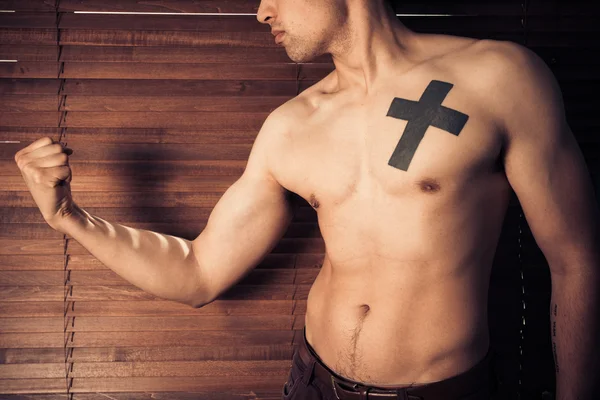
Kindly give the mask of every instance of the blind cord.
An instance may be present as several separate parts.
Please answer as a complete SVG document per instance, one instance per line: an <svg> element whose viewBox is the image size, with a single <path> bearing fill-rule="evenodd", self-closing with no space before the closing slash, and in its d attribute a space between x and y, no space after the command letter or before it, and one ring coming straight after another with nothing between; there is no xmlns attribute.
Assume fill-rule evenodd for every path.
<svg viewBox="0 0 600 400"><path fill-rule="evenodd" d="M63 345L64 351L65 373L66 393L69 400L73 400L73 394L71 390L73 383L73 379L71 375L73 370L73 363L72 358L74 349L73 345L75 316L71 314L74 310L74 303L71 299L73 294L73 287L71 283L71 271L69 267L69 260L68 247L69 241L66 234L63 234L63 261L64 279L63 316L64 338ZM59 87L57 95L58 97L58 110L59 116L58 121L59 137L58 142L67 147L66 135L67 133L66 120L67 116L65 87L66 81L64 77L64 61L62 61L62 55L63 47L61 43L61 37L60 22L63 15L59 10L60 6L60 0L55 0L56 26L56 33L57 59ZM69 324L71 329L68 332ZM69 308L71 312L69 316Z"/></svg>

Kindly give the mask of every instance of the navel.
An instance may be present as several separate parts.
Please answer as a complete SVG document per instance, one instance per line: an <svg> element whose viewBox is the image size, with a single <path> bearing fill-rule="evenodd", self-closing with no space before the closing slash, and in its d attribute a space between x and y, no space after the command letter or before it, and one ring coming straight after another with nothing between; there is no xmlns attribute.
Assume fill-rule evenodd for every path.
<svg viewBox="0 0 600 400"><path fill-rule="evenodd" d="M367 316L365 315L368 314L370 310L370 306L368 304L364 304L360 306L360 308L363 314L363 316Z"/></svg>

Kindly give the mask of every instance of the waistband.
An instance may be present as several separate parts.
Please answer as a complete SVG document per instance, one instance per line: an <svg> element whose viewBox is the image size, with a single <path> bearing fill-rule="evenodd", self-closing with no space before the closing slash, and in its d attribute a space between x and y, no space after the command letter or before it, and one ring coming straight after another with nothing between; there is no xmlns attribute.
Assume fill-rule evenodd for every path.
<svg viewBox="0 0 600 400"><path fill-rule="evenodd" d="M298 355L308 369L302 378L307 386L312 378L317 379L325 385L331 385L338 399L342 400L347 399L365 400L370 399L433 400L442 399L447 400L477 398L468 396L476 394L478 398L488 398L495 389L495 378L493 366L494 353L491 347L485 357L470 369L455 376L439 381L413 387L393 388L383 388L375 386L367 386L361 383L344 378L333 371L326 366L306 339L306 328L303 328L303 341L298 348Z"/></svg>

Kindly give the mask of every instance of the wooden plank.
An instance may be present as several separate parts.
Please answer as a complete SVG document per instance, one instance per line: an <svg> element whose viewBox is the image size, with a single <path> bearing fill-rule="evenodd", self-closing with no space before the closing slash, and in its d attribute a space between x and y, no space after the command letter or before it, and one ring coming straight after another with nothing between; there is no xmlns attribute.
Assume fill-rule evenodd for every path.
<svg viewBox="0 0 600 400"><path fill-rule="evenodd" d="M149 196L144 192L137 192L119 193L121 192L95 193L79 193L76 197L78 204L85 208L102 206L107 207L119 207L126 206L130 207L134 206L139 207L204 207L213 208L221 197L221 193L165 193L160 196ZM7 207L35 207L36 205L30 193L28 192L0 192L0 201ZM43 222L42 219L37 222Z"/></svg>
<svg viewBox="0 0 600 400"><path fill-rule="evenodd" d="M269 390L276 393L281 391L282 386L286 379L287 372L277 377L264 377L258 376L244 377L232 376L227 379L216 379L212 377L146 377L114 378L86 378L74 379L70 392L75 393L100 392L110 393L114 391L130 391L134 392L147 391L194 391L204 395L206 399L220 399L220 393L245 393Z"/></svg>
<svg viewBox="0 0 600 400"><path fill-rule="evenodd" d="M79 79L69 79L66 83L63 93L67 95L104 96L214 96L291 96L296 94L298 90L298 83L292 80L284 81L219 80L119 80L91 79L87 80ZM317 82L313 80L300 83L301 87L307 87ZM2 86L0 81L0 95Z"/></svg>
<svg viewBox="0 0 600 400"><path fill-rule="evenodd" d="M90 255L70 255L69 253L68 257L53 255L0 255L0 271L64 271L64 269L85 271L100 270L108 269L94 257ZM267 269L272 269L283 268L292 269L296 266L298 268L314 268L317 260L307 256L296 262L296 256L288 254L268 254L265 258L256 268ZM128 226L133 226L134 222L124 222L120 221L117 223L127 223ZM47 224L43 223L38 225L43 226ZM116 222L113 218L112 221Z"/></svg>
<svg viewBox="0 0 600 400"><path fill-rule="evenodd" d="M57 41L57 29L29 28L0 28L0 43L4 44L23 45L56 45Z"/></svg>
<svg viewBox="0 0 600 400"><path fill-rule="evenodd" d="M272 360L244 361L223 361L155 362L143 362L79 363L75 369L68 376L75 378L152 377L185 377L189 376L202 377L212 377L218 380L225 380L233 374L244 377L249 376L279 377L286 374L291 367L291 362L287 360ZM13 368L15 375L19 375L17 371ZM35 366L41 371L40 365Z"/></svg>
<svg viewBox="0 0 600 400"><path fill-rule="evenodd" d="M30 11L34 10L37 11L56 12L55 3L51 0L2 0L0 3L0 9L6 10L25 11Z"/></svg>
<svg viewBox="0 0 600 400"><path fill-rule="evenodd" d="M0 59L9 60L15 59L21 61L44 61L49 62L58 60L58 48L56 45L52 46L15 45L8 44L0 44Z"/></svg>
<svg viewBox="0 0 600 400"><path fill-rule="evenodd" d="M39 78L110 79L166 79L229 80L304 80L319 80L325 77L334 69L333 64L305 64L301 65L280 63L276 64L207 64L151 63L74 63L68 62L64 64L64 73L59 74L59 65L56 63L23 61L15 63L0 63L0 78Z"/></svg>
<svg viewBox="0 0 600 400"><path fill-rule="evenodd" d="M170 361L154 362L150 361L142 362L96 362L92 363L78 362L68 376L74 378L90 378L141 377L212 377L216 379L222 379L234 373L240 376L277 376L284 375L291 367L290 360L264 360L254 361L243 360L241 361L188 361L184 362ZM35 364L13 365L0 365L0 379L25 379L56 378L65 376L65 363L42 364L36 363Z"/></svg>
<svg viewBox="0 0 600 400"><path fill-rule="evenodd" d="M64 310L65 306L61 298L61 301L37 302L0 302L0 316L5 317L16 317L20 318L31 317L58 317L56 316L64 317Z"/></svg>
<svg viewBox="0 0 600 400"><path fill-rule="evenodd" d="M59 7L59 11L104 11L121 12L125 11L138 12L201 13L211 12L212 13L256 13L258 6L258 2L253 0L232 0L225 3L218 0L204 0L200 2L191 2L184 0L164 0L157 2L150 3L140 2L136 0L124 0L120 1L110 0L106 1L102 0L61 0Z"/></svg>
<svg viewBox="0 0 600 400"><path fill-rule="evenodd" d="M62 137L63 143L79 143L83 145L90 142L97 143L195 143L253 144L258 131L252 130L205 130L199 131L194 129L188 130L170 128L166 129L138 128L66 128ZM18 140L25 144L29 144L43 136L49 136L58 142L61 131L57 128L38 128L0 127L0 139L5 140ZM255 98L249 98L247 102L245 97L236 97L241 105L234 111L247 110L251 112L266 112L266 110L254 110L251 104ZM17 145L5 151L17 151ZM221 98L216 98L217 105L226 101L220 101ZM162 97L166 103L170 97ZM73 97L67 97L68 104ZM258 104L262 104L260 100L256 100ZM223 109L214 111L228 111ZM270 101L266 97L265 102ZM6 152L0 151L0 155ZM110 98L119 98L114 96Z"/></svg>
<svg viewBox="0 0 600 400"><path fill-rule="evenodd" d="M135 176L139 179L148 179L152 177L156 179L161 176L167 177L174 175L208 176L241 175L246 165L247 160L207 160L185 161L166 161L158 163L159 169L156 161L137 161L134 163L127 162L107 161L98 160L91 162L69 162L74 176L95 175L101 175L105 174L122 177L123 176ZM3 175L18 174L19 170L14 160L0 160L0 173ZM41 222L37 220L33 222Z"/></svg>
<svg viewBox="0 0 600 400"><path fill-rule="evenodd" d="M84 79L182 79L215 80L287 80L320 80L329 74L334 68L333 64L264 64L203 64L153 63L92 63L66 62L64 66L64 73L60 75L65 78ZM19 63L25 72L21 72L22 77L34 76L43 78L50 74L55 66L43 67L37 63L24 63ZM18 73L6 69L5 73L0 68L0 74L11 76Z"/></svg>
<svg viewBox="0 0 600 400"><path fill-rule="evenodd" d="M269 315L279 315L306 314L306 301L286 299L280 300L235 300L219 299L201 308L193 308L181 303L164 300L145 300L124 302L107 300L101 301L75 301L68 309L67 316L72 317L122 317L145 316L153 317L174 316L206 316L219 315L226 316L271 314Z"/></svg>
<svg viewBox="0 0 600 400"><path fill-rule="evenodd" d="M281 400L281 387L278 390L262 391L257 392L253 390L248 391L248 393L222 393L182 392L148 392L112 393L108 394L100 392L92 393L87 393L53 394L25 394L27 395L10 394L4 395L3 400L106 400L108 396L114 400L146 400L150 399L157 400Z"/></svg>
<svg viewBox="0 0 600 400"><path fill-rule="evenodd" d="M64 254L64 240L46 240L42 241L38 240L26 240L18 239L16 240L0 238L0 255L19 254L30 254L35 255L44 254L49 255ZM19 301L15 297L14 301Z"/></svg>
<svg viewBox="0 0 600 400"><path fill-rule="evenodd" d="M252 330L248 331L232 329L228 331L207 330L202 332L194 331L167 331L155 332L151 331L137 332L89 332L85 334L69 336L68 341L68 347L129 347L144 344L144 346L170 346L174 344L181 346L237 346L242 347L259 345L290 344L294 336L294 332L288 329L284 330ZM0 341L4 338L14 334L0 334ZM25 336L40 335L29 333L20 335ZM60 333L61 339L64 334ZM56 335L54 334L42 334L46 335Z"/></svg>
<svg viewBox="0 0 600 400"><path fill-rule="evenodd" d="M244 285L312 284L316 278L320 270L318 269L279 269L275 268L265 269L255 269L251 271L242 279L237 284ZM11 286L33 286L57 284L61 283L64 276L63 271L1 271L0 274L3 278L2 287ZM69 284L74 285L78 287L102 285L107 286L132 286L129 282L122 278L114 272L107 269L96 271L71 271Z"/></svg>
<svg viewBox="0 0 600 400"><path fill-rule="evenodd" d="M5 286L0 293L0 302L5 302L7 303L29 301L37 302L44 301L64 301L65 295L65 290L64 285L55 285L53 286Z"/></svg>
<svg viewBox="0 0 600 400"><path fill-rule="evenodd" d="M0 364L15 364L38 363L57 363L62 362L64 366L65 358L65 350L62 348L39 348L27 349L17 348L15 349L0 349Z"/></svg>
<svg viewBox="0 0 600 400"><path fill-rule="evenodd" d="M0 28L37 28L56 29L56 13L27 11L19 11L21 12L7 13L0 13Z"/></svg>
<svg viewBox="0 0 600 400"><path fill-rule="evenodd" d="M0 348L64 348L65 336L63 332L56 333L0 333Z"/></svg>
<svg viewBox="0 0 600 400"><path fill-rule="evenodd" d="M227 112L223 113L215 112L210 114L210 118L207 118L207 114L202 112L163 112L159 113L149 112L74 112L68 114L63 126L74 127L90 127L114 128L121 126L128 128L158 128L165 127L189 129L208 129L259 130L268 115L267 113L235 113ZM58 126L60 112L20 112L16 113L8 112L3 113L2 126L38 126L43 127Z"/></svg>
<svg viewBox="0 0 600 400"><path fill-rule="evenodd" d="M252 316L211 316L201 315L179 316L163 316L159 318L151 316L103 317L93 316L87 317L83 316L69 317L65 321L63 317L46 317L16 318L4 317L0 319L2 323L0 333L30 333L63 332L66 324L67 332L120 332L143 331L168 331L201 330L203 326L209 327L213 330L245 329L250 330L283 330L292 328L294 316L288 315L280 315L267 314Z"/></svg>
<svg viewBox="0 0 600 400"><path fill-rule="evenodd" d="M64 277L65 275L63 271L0 271L0 287L5 288L3 287L19 286L21 287L28 286L60 285L64 283ZM0 331L2 331L1 326Z"/></svg>
<svg viewBox="0 0 600 400"><path fill-rule="evenodd" d="M147 160L176 160L187 161L204 159L247 160L252 146L251 144L231 144L227 145L219 144L145 144L141 143L133 144L126 143L116 144L94 144L94 148L82 142L80 146L75 147L76 141L69 141L69 146L75 150L68 160L75 162L79 159L84 160L124 161ZM209 115L215 119L228 119L249 120L246 123L260 126L267 115L255 113L213 113ZM208 116L204 113L164 113L165 116L169 115L173 120L192 114L200 120L202 116ZM14 147L10 148L7 143L6 149L2 145L2 158L14 161ZM152 113L109 113L120 116L136 115L136 119L141 119L146 115L151 115ZM108 113L81 113L90 119L100 119ZM213 181L217 183L226 179L220 178ZM25 146L16 146L20 148ZM73 113L68 116L77 114Z"/></svg>
<svg viewBox="0 0 600 400"><path fill-rule="evenodd" d="M101 362L120 361L124 362L157 361L203 361L218 360L222 361L263 360L287 360L291 359L294 346L290 342L289 343L275 344L248 346L187 346L143 347L113 347L69 348L67 361L76 363L85 362Z"/></svg>
<svg viewBox="0 0 600 400"><path fill-rule="evenodd" d="M10 112L2 113L2 125L7 126L20 126L43 127L53 127L58 126L60 116L60 112L44 111L39 111L35 112Z"/></svg>
<svg viewBox="0 0 600 400"><path fill-rule="evenodd" d="M238 178L233 176L199 179L197 177L183 176L174 177L167 180L157 180L149 181L145 179L139 179L133 183L130 179L123 179L123 176L115 182L114 177L106 176L77 176L82 179L75 179L72 181L71 188L72 193L79 192L124 192L128 191L175 192L217 192L222 193L230 187ZM9 190L5 192L24 191L28 189L22 176L0 176L0 185L11 185ZM4 228L0 227L0 236L9 229Z"/></svg>
<svg viewBox="0 0 600 400"><path fill-rule="evenodd" d="M206 220L175 222L166 223L122 222L113 220L113 222L121 223L135 229L148 230L181 237L195 237L206 227ZM52 230L46 223L35 223L31 224L15 223L8 226L0 226L0 237L16 239L29 239L48 240L62 238L62 233ZM301 222L293 222L281 237L286 238L298 238L321 237L320 231L316 222L305 223ZM57 267L63 263L59 263Z"/></svg>
<svg viewBox="0 0 600 400"><path fill-rule="evenodd" d="M42 271L46 270L51 271L63 271L65 268L73 271L83 271L106 270L107 268L93 256L89 255L67 254L67 256L57 255L46 256L44 255L0 255L0 270L9 271L31 271L35 270ZM291 254L267 254L263 260L256 268L265 269L269 269L284 268L288 269L299 268L315 268L320 267L320 263L317 258L310 254L303 255L308 261L312 258L314 262L300 260L296 262L298 256Z"/></svg>
<svg viewBox="0 0 600 400"><path fill-rule="evenodd" d="M65 307L68 307L68 317L110 316L114 317L147 316L206 315L216 315L233 316L238 315L283 314L306 314L306 300L216 300L202 308L196 309L181 303L161 299L155 300L126 301L128 302L106 300L100 301L70 301L66 306L62 300L46 302L36 301L22 301L0 302L0 314L2 318L49 317L64 317Z"/></svg>
<svg viewBox="0 0 600 400"><path fill-rule="evenodd" d="M319 269L281 269L272 268L268 269L254 269L238 283L243 285L282 284L298 284L312 283L318 274ZM57 285L63 284L65 279L65 275L64 271L0 271L0 287L15 287ZM74 285L78 287L103 285L106 286L132 286L129 282L122 278L114 272L106 268L106 269L95 271L70 271L69 276L70 276L69 285Z"/></svg>
<svg viewBox="0 0 600 400"><path fill-rule="evenodd" d="M267 117L269 113L221 112L162 112L158 113L152 112L73 112L68 114L64 126L71 127L86 127L111 128L119 127L128 128L157 128L208 129L259 130ZM210 159L226 159L223 157L230 157L234 160L247 159L250 150L247 145L230 145L227 151L219 150L219 146L206 145L205 148L211 147L214 154L210 155L205 151L205 155ZM23 117L14 117L27 115L29 113L5 113L8 121L4 125L15 124L24 127ZM44 113L37 113L43 115L35 122L30 123L38 125L50 120L50 112L46 119L42 119ZM202 159L201 154L196 154L196 160ZM138 147L134 153L141 154ZM118 147L126 146L125 143Z"/></svg>
<svg viewBox="0 0 600 400"><path fill-rule="evenodd" d="M130 112L134 111L155 112L180 112L199 111L222 112L233 112L238 111L267 113L274 110L287 101L291 99L291 96L258 96L254 97L246 96L215 97L181 96L144 96L140 97L110 96L68 96L60 110L73 111L89 111ZM24 108L24 100L15 104L9 99L0 98L8 106ZM54 101L54 111L56 108L56 95Z"/></svg>
<svg viewBox="0 0 600 400"><path fill-rule="evenodd" d="M46 270L48 271L53 270L64 270L64 266L65 260L63 256L49 255L26 256L16 255L0 255L0 271L37 270L41 271ZM2 225L9 225L5 223Z"/></svg>
<svg viewBox="0 0 600 400"><path fill-rule="evenodd" d="M170 207L162 208L147 208L141 209L137 207L130 207L125 206L117 208L89 207L84 208L93 215L97 215L111 221L128 224L133 223L148 223L155 222L159 223L176 222L182 222L186 221L192 223L196 222L206 221L212 209L208 208L188 207L183 209ZM6 207L0 208L0 222L10 224L30 223L47 224L42 220L40 221L41 216L37 207L27 208L10 208ZM294 218L294 222L308 222L317 223L317 218L316 211L305 202L299 203L299 208Z"/></svg>
<svg viewBox="0 0 600 400"><path fill-rule="evenodd" d="M60 79L0 79L0 95L32 94L47 95L58 95L60 84Z"/></svg>
<svg viewBox="0 0 600 400"><path fill-rule="evenodd" d="M58 111L58 97L55 95L2 95L0 98L0 108L5 112L19 112L42 111Z"/></svg>
<svg viewBox="0 0 600 400"><path fill-rule="evenodd" d="M202 46L247 47L277 47L272 34L266 29L262 32L230 32L176 31L153 30L148 31L112 30L78 29L66 29L61 31L61 45L125 46L191 46L198 47ZM28 35L25 39L20 39L13 33L8 32L8 29L2 29L0 33L0 40L5 36L14 40L31 40ZM36 35L34 30L30 36Z"/></svg>
<svg viewBox="0 0 600 400"><path fill-rule="evenodd" d="M0 365L0 379L38 379L65 378L65 362L60 363L35 363L15 365L8 364Z"/></svg>
<svg viewBox="0 0 600 400"><path fill-rule="evenodd" d="M254 63L258 64L289 63L290 59L281 47L228 47L220 46L182 47L138 46L133 47L113 46L63 46L61 61L70 62L133 62L156 63L238 63L247 64ZM332 63L331 55L326 54L316 58L311 62L318 63Z"/></svg>
<svg viewBox="0 0 600 400"><path fill-rule="evenodd" d="M67 386L65 380L65 377L60 378L44 379L0 379L0 393L7 394L18 394L41 393L64 393Z"/></svg>
<svg viewBox="0 0 600 400"><path fill-rule="evenodd" d="M270 32L269 27L259 23L254 15L176 15L157 15L147 14L143 15L127 14L78 14L71 12L63 14L59 26L60 30L74 29L96 30L159 31L184 31L207 32Z"/></svg>
<svg viewBox="0 0 600 400"><path fill-rule="evenodd" d="M102 317L91 316L87 317L68 317L67 322L67 332L79 332L83 335L91 332L117 332L150 331L175 332L180 331L198 331L199 335L203 335L199 331L212 330L290 330L293 326L293 321L298 316L265 314L253 316L211 316L201 315L179 316L163 316L159 318L152 316ZM2 318L11 324L2 332L42 332L39 330L27 330L33 325L15 321L24 318ZM49 322L39 321L50 329ZM62 333L63 328L61 319L58 325Z"/></svg>
<svg viewBox="0 0 600 400"><path fill-rule="evenodd" d="M306 299L311 285L237 285L218 298L222 300L263 300L272 299L277 300ZM73 294L68 298L73 301L111 301L165 300L132 286L115 286L111 287L99 286L81 286L73 289ZM23 302L58 301L64 299L64 286L12 286L4 288L0 295L0 301L7 302Z"/></svg>
<svg viewBox="0 0 600 400"><path fill-rule="evenodd" d="M240 347L232 346L209 347L203 346L192 346L138 347L114 347L68 348L66 360L73 363L86 362L101 362L122 361L126 362L147 361L201 361L218 360L223 361L228 360L232 361L251 360L271 360L292 359L293 345L285 344ZM0 364L52 363L65 362L65 350L61 348L40 348L24 349L18 348L16 349L0 349L0 355L4 355L4 359L0 358Z"/></svg>

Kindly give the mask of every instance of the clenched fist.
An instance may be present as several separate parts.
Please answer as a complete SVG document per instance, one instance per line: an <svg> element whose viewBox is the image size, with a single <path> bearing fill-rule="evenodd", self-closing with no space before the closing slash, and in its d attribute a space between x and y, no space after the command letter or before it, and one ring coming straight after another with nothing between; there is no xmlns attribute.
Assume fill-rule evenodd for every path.
<svg viewBox="0 0 600 400"><path fill-rule="evenodd" d="M70 183L72 178L71 171L68 161L68 157L73 151L69 148L64 147L59 143L54 142L50 137L44 137L35 141L15 154L15 159L27 186L41 212L44 219L53 229L60 230L59 225L73 213L73 202L71 194Z"/></svg>

